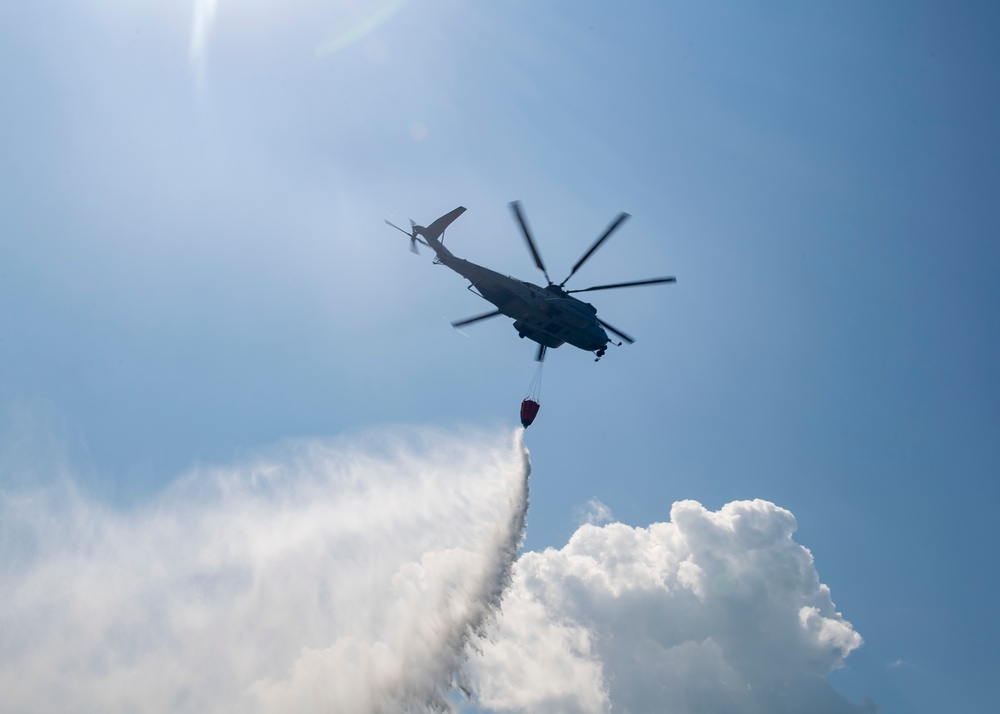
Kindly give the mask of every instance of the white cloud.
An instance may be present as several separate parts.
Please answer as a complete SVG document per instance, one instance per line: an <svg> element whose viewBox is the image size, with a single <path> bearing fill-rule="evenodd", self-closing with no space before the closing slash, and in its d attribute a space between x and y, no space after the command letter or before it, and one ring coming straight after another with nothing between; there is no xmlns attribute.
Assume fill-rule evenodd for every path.
<svg viewBox="0 0 1000 714"><path fill-rule="evenodd" d="M610 522L614 520L614 516L611 508L596 498L590 498L585 506L578 508L577 517L578 524L602 525Z"/></svg>
<svg viewBox="0 0 1000 714"><path fill-rule="evenodd" d="M870 710L872 705L854 706L835 692L823 678L861 644L861 637L834 608L828 587L820 583L810 552L791 538L797 524L791 513L766 501L732 502L715 513L690 500L673 504L670 521L638 529L619 523L581 526L564 548L524 554L515 567L512 587L504 599L502 618L472 672L481 705L496 711L621 712L850 712Z"/></svg>
<svg viewBox="0 0 1000 714"><path fill-rule="evenodd" d="M523 447L495 436L422 432L404 438L382 435L361 446L304 441L233 468L195 471L151 505L126 512L112 510L69 489L0 494L0 632L0 683L5 711L144 712L206 711L219 712L391 712L440 706L463 661L466 642L482 627L496 605L518 548L527 500L527 459Z"/></svg>

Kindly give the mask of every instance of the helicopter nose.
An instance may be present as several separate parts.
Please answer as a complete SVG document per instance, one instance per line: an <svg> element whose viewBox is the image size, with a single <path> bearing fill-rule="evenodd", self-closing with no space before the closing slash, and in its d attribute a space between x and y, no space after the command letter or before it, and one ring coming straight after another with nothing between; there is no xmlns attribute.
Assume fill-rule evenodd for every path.
<svg viewBox="0 0 1000 714"><path fill-rule="evenodd" d="M599 323L595 323L588 327L587 331L594 340L595 342L599 342L602 346L610 342L610 339L603 327Z"/></svg>

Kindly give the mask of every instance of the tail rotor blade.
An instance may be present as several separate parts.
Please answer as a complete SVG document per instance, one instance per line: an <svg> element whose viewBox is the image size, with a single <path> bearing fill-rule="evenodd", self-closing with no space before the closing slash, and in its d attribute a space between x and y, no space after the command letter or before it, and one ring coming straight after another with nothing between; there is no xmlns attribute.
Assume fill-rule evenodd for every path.
<svg viewBox="0 0 1000 714"><path fill-rule="evenodd" d="M452 322L451 325L455 328L457 328L497 316L502 313L499 309L461 320Z"/></svg>
<svg viewBox="0 0 1000 714"><path fill-rule="evenodd" d="M604 321L598 318L598 322L606 329L616 335L620 337L625 341L632 345L635 341L635 339Z"/></svg>
<svg viewBox="0 0 1000 714"><path fill-rule="evenodd" d="M398 230L408 236L412 238L412 233L403 229L395 224L391 222L387 219L385 219L385 223L390 226Z"/></svg>
<svg viewBox="0 0 1000 714"><path fill-rule="evenodd" d="M416 230L417 227L411 219L411 231L409 232L386 219L385 220L386 224L398 230L408 236L411 242L410 249L411 252L419 255L419 251L416 244L419 242L426 244L426 242L418 238Z"/></svg>
<svg viewBox="0 0 1000 714"><path fill-rule="evenodd" d="M564 285L604 242L614 232L630 217L630 214L623 212L619 214L577 262L572 268L570 273L559 286Z"/></svg>
<svg viewBox="0 0 1000 714"><path fill-rule="evenodd" d="M669 283L676 283L676 277L664 277L642 280L632 281L594 286L590 288L566 291L568 293L577 293L626 287L647 285Z"/></svg>
<svg viewBox="0 0 1000 714"><path fill-rule="evenodd" d="M536 246L521 209L519 201L513 201L509 205L520 227L536 265L543 273L549 284L551 284L551 280L548 275L545 267Z"/></svg>

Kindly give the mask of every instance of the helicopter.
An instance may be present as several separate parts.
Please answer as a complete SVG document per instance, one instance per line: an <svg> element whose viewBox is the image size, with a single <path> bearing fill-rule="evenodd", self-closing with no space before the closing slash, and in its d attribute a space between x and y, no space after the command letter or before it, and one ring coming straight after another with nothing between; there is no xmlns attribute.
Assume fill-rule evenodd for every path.
<svg viewBox="0 0 1000 714"><path fill-rule="evenodd" d="M631 345L635 339L598 317L594 306L571 295L576 293L677 282L675 277L663 277L593 286L585 289L565 290L566 283L595 252L631 215L623 212L615 218L575 264L566 279L557 284L551 280L530 231L519 201L513 201L509 206L519 226L536 265L542 272L547 282L545 287L505 275L456 256L443 243L443 232L467 209L461 205L425 227L411 222L411 230L407 231L386 219L387 224L410 237L411 252L418 253L417 243L430 247L435 253L434 264L445 265L471 282L467 289L495 305L497 309L450 323L457 328L502 315L512 318L519 337L530 339L538 344L535 361L543 362L547 350L567 343L582 350L593 352L597 362L604 356L609 344L622 345L621 341L615 343L608 336L608 331Z"/></svg>

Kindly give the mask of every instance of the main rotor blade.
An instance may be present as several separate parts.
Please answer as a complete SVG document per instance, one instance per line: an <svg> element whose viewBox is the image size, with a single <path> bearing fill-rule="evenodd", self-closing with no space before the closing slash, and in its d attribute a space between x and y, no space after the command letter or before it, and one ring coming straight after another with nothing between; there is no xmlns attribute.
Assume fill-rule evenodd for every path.
<svg viewBox="0 0 1000 714"><path fill-rule="evenodd" d="M450 323L453 327L457 328L483 320L497 316L502 312L498 309L462 320L457 321Z"/></svg>
<svg viewBox="0 0 1000 714"><path fill-rule="evenodd" d="M606 329L616 335L617 335L630 344L634 344L635 340L634 338L612 326L603 320L598 317L598 322Z"/></svg>
<svg viewBox="0 0 1000 714"><path fill-rule="evenodd" d="M520 201L512 201L509 205L516 219L519 224L530 251L535 261L536 266L542 271L548 283L551 284L551 280L548 275L546 269L538 251L520 207Z"/></svg>
<svg viewBox="0 0 1000 714"><path fill-rule="evenodd" d="M615 230L630 217L630 214L621 212L613 221L572 268L570 273L562 282L560 286L564 285Z"/></svg>
<svg viewBox="0 0 1000 714"><path fill-rule="evenodd" d="M538 350L536 356L536 361L541 362L543 361L547 350L547 346L543 344L539 344Z"/></svg>
<svg viewBox="0 0 1000 714"><path fill-rule="evenodd" d="M565 291L568 293L577 293L626 287L647 285L667 283L676 283L676 277L665 277L642 280L595 286L584 289Z"/></svg>

